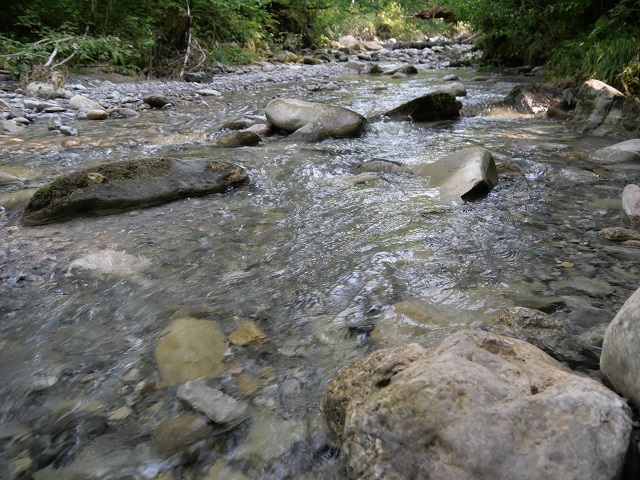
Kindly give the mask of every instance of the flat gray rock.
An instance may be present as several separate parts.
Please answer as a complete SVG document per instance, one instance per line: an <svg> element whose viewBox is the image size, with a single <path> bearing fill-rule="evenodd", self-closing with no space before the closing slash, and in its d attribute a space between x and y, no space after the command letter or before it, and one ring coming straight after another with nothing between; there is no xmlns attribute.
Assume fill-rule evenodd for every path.
<svg viewBox="0 0 640 480"><path fill-rule="evenodd" d="M137 208L162 204L180 198L197 195L222 192L230 187L246 181L248 177L245 171L240 167L226 162L193 160L188 161L171 158L155 158L108 163L75 172L58 178L35 193L22 212L21 221L23 225L36 225L54 222L74 216L115 214Z"/></svg>

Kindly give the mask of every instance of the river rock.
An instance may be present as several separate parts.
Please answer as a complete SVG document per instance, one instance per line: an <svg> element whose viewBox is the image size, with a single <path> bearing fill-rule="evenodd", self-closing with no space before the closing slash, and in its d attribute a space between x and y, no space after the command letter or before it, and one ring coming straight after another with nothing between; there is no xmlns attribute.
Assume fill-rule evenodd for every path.
<svg viewBox="0 0 640 480"><path fill-rule="evenodd" d="M103 107L98 103L88 98L81 95L74 95L69 101L69 108L73 110L103 110Z"/></svg>
<svg viewBox="0 0 640 480"><path fill-rule="evenodd" d="M213 428L204 416L193 413L189 413L162 422L155 428L154 435L159 453L167 454L173 454L178 452L187 451L190 446L199 441L212 435Z"/></svg>
<svg viewBox="0 0 640 480"><path fill-rule="evenodd" d="M87 120L102 120L106 119L110 116L109 115L105 110L99 109L91 109L93 110L88 110L86 116Z"/></svg>
<svg viewBox="0 0 640 480"><path fill-rule="evenodd" d="M616 391L628 398L634 403L636 407L640 407L640 288L631 295L622 307L607 328L604 338L601 359L601 370L609 380Z"/></svg>
<svg viewBox="0 0 640 480"><path fill-rule="evenodd" d="M597 362L599 364L601 356L604 337L609 324L608 322L604 323L601 323L586 329L576 337L576 344L581 354L592 361Z"/></svg>
<svg viewBox="0 0 640 480"><path fill-rule="evenodd" d="M467 92L465 86L460 82L455 82L453 83L449 83L442 86L438 87L437 91L444 93L450 93L457 97L462 96L466 96Z"/></svg>
<svg viewBox="0 0 640 480"><path fill-rule="evenodd" d="M234 425L238 424L246 418L247 406L245 402L238 401L219 390L208 387L202 378L183 383L178 389L177 396L182 400L188 403L196 410L204 414L211 420L219 424Z"/></svg>
<svg viewBox="0 0 640 480"><path fill-rule="evenodd" d="M350 60L345 63L344 62L344 67L359 72L363 70L365 68L365 64L361 62L353 60Z"/></svg>
<svg viewBox="0 0 640 480"><path fill-rule="evenodd" d="M615 291L614 287L609 283L604 280L585 278L587 277L575 277L569 280L561 280L550 283L550 286L557 295L585 295L594 298L602 298L611 296Z"/></svg>
<svg viewBox="0 0 640 480"><path fill-rule="evenodd" d="M631 229L619 227L609 227L604 229L599 232L599 236L604 239L620 242L630 240L640 240L640 232Z"/></svg>
<svg viewBox="0 0 640 480"><path fill-rule="evenodd" d="M337 138L358 137L362 135L366 126L366 119L361 115L347 108L292 99L285 99L279 98L271 101L267 106L265 111L268 122L277 128L291 133L310 123L318 122L331 137Z"/></svg>
<svg viewBox="0 0 640 480"><path fill-rule="evenodd" d="M27 85L25 94L30 97L34 97L46 99L62 98L69 97L70 93L66 91L62 88L55 88L52 84L48 83L40 82L32 82Z"/></svg>
<svg viewBox="0 0 640 480"><path fill-rule="evenodd" d="M294 132L288 137L291 140L309 143L317 143L326 140L331 137L325 130L320 122L312 122L305 125Z"/></svg>
<svg viewBox="0 0 640 480"><path fill-rule="evenodd" d="M384 75L388 75L393 76L397 74L403 74L404 76L415 75L419 73L416 67L412 65L401 65L386 69L382 72Z"/></svg>
<svg viewBox="0 0 640 480"><path fill-rule="evenodd" d="M64 135L69 136L76 136L78 135L78 131L74 128L66 125L61 125L58 130Z"/></svg>
<svg viewBox="0 0 640 480"><path fill-rule="evenodd" d="M594 162L602 164L616 164L627 163L640 164L640 139L633 139L622 142L597 150L587 157L588 160Z"/></svg>
<svg viewBox="0 0 640 480"><path fill-rule="evenodd" d="M599 136L630 138L638 137L640 126L640 100L633 98L627 98L618 90L598 80L592 79L583 83L578 92L576 99L576 108L567 122L567 127L574 131Z"/></svg>
<svg viewBox="0 0 640 480"><path fill-rule="evenodd" d="M155 357L161 380L166 383L181 383L202 377L215 375L221 371L224 353L226 349L223 335L219 330L216 322L191 318L182 318L174 321L160 333L160 339L155 350Z"/></svg>
<svg viewBox="0 0 640 480"><path fill-rule="evenodd" d="M223 134L215 141L214 146L224 148L234 148L246 146L255 146L259 144L262 138L256 133L250 130L246 129L244 130L237 130Z"/></svg>
<svg viewBox="0 0 640 480"><path fill-rule="evenodd" d="M113 214L137 208L161 204L176 199L195 195L222 192L230 187L246 181L247 175L243 169L233 164L217 161L182 160L173 158L155 158L108 163L75 172L58 178L35 193L22 212L21 220L24 225L35 225L48 223L74 216L92 214L96 215Z"/></svg>
<svg viewBox="0 0 640 480"><path fill-rule="evenodd" d="M164 95L148 95L143 98L143 102L147 104L152 108L156 108L160 109L166 106L171 104L170 99Z"/></svg>
<svg viewBox="0 0 640 480"><path fill-rule="evenodd" d="M621 216L624 223L634 228L640 229L640 186L634 184L630 184L625 187L622 194L621 205Z"/></svg>
<svg viewBox="0 0 640 480"><path fill-rule="evenodd" d="M400 162L382 159L375 159L373 160L367 161L358 166L359 173L366 173L375 172L399 174L413 174L413 170Z"/></svg>
<svg viewBox="0 0 640 480"><path fill-rule="evenodd" d="M414 166L412 170L417 175L430 178L430 186L439 187L441 198L447 201L467 201L486 194L494 187L498 180L497 170L493 156L490 151L483 147L472 147L459 150L433 163Z"/></svg>
<svg viewBox="0 0 640 480"><path fill-rule="evenodd" d="M236 330L229 335L229 343L240 346L253 345L261 345L268 342L268 337L264 332L255 322L247 320L240 325Z"/></svg>
<svg viewBox="0 0 640 480"><path fill-rule="evenodd" d="M578 353L578 349L573 340L571 324L567 320L549 315L537 310L521 307L511 307L501 314L496 323L490 327L490 332L501 335L516 338L536 346L557 360L573 366L582 362L586 359Z"/></svg>
<svg viewBox="0 0 640 480"><path fill-rule="evenodd" d="M139 116L139 113L134 110L129 108L120 107L108 110L109 118L133 118Z"/></svg>
<svg viewBox="0 0 640 480"><path fill-rule="evenodd" d="M25 126L15 122L14 120L0 120L0 134L7 134L12 135L21 132Z"/></svg>
<svg viewBox="0 0 640 480"><path fill-rule="evenodd" d="M184 78L183 76L185 82L205 83L209 83L213 82L214 78L210 73L200 71L198 72L189 72L185 73Z"/></svg>
<svg viewBox="0 0 640 480"><path fill-rule="evenodd" d="M373 119L378 119L385 117L394 121L409 121L422 122L451 119L455 119L459 117L462 105L453 94L449 93L436 92L427 94L421 97L412 100L385 112L373 115Z"/></svg>
<svg viewBox="0 0 640 480"><path fill-rule="evenodd" d="M533 345L487 332L465 330L450 336L434 351L428 352L417 345L412 346L412 357L396 364L389 353L377 352L338 373L331 382L322 403L329 425L343 441L342 448L346 458L348 477L355 479L392 479L427 478L431 480L520 479L615 479L621 474L632 427L629 408L623 400L599 383L589 378L576 375ZM344 418L343 428L334 420ZM358 389L361 384L367 384L367 389Z"/></svg>
<svg viewBox="0 0 640 480"><path fill-rule="evenodd" d="M559 103L563 101L563 93L560 89L536 83L532 84L525 84L514 87L503 101L503 104L514 108L520 113L527 114L532 114L546 112L551 105Z"/></svg>
<svg viewBox="0 0 640 480"><path fill-rule="evenodd" d="M129 254L123 251L118 251L110 249L106 249L96 252L87 254L71 262L67 270L68 275L78 272L88 271L98 275L102 274L129 277L138 274L142 271L150 266L151 262L146 257Z"/></svg>

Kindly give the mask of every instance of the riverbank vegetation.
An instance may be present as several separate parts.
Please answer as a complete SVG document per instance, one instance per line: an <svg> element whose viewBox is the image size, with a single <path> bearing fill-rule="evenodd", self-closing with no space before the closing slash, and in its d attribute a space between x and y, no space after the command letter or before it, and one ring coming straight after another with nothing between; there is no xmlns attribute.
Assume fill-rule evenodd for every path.
<svg viewBox="0 0 640 480"><path fill-rule="evenodd" d="M121 0L25 0L11 3L3 13L4 20L0 26L0 69L25 76L39 72L36 67L78 69L91 64L126 74L172 75L209 65L214 61L229 64L250 63L282 50L300 51L304 49L326 46L344 34L365 37L412 39L456 32L463 28L478 33L478 44L486 53L486 61L492 65L546 65L550 80L572 83L595 77L634 95L640 95L640 1L634 0L447 0L438 3L423 0L143 0L136 2ZM411 15L440 5L455 16L456 23L446 23L441 19L424 20Z"/></svg>

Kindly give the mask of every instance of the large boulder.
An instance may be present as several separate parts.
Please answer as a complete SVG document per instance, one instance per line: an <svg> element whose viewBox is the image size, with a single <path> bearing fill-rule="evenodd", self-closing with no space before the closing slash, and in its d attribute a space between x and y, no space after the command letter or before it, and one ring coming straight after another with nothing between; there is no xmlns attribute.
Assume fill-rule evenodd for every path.
<svg viewBox="0 0 640 480"><path fill-rule="evenodd" d="M439 187L441 198L448 201L470 200L486 194L494 187L498 180L497 170L493 156L490 151L483 147L472 147L459 150L433 163L415 166L411 169L417 175L430 178L430 186Z"/></svg>
<svg viewBox="0 0 640 480"><path fill-rule="evenodd" d="M533 345L486 332L465 330L452 335L431 353L416 345L406 346L394 355L376 352L341 371L334 377L322 402L322 407L330 426L342 441L349 478L366 479L428 478L432 480L519 479L616 479L622 472L632 426L629 408L623 400L598 382L586 377L576 375Z"/></svg>
<svg viewBox="0 0 640 480"><path fill-rule="evenodd" d="M37 191L23 210L21 220L24 225L35 225L48 223L79 215L101 215L117 213L137 208L157 205L180 198L211 193L223 192L230 187L246 181L248 177L246 173L241 167L221 161L188 161L172 158L155 158L107 163L62 176Z"/></svg>
<svg viewBox="0 0 640 480"><path fill-rule="evenodd" d="M300 100L279 98L271 101L266 107L265 112L268 122L279 129L291 133L310 123L318 122L331 137L340 138L358 137L362 135L366 126L366 119L361 115L347 108L310 102Z"/></svg>
<svg viewBox="0 0 640 480"><path fill-rule="evenodd" d="M585 82L578 90L576 108L567 122L567 126L570 130L600 136L627 138L637 138L640 134L640 100L632 98L627 98L618 90L598 80L593 79Z"/></svg>
<svg viewBox="0 0 640 480"><path fill-rule="evenodd" d="M442 120L451 120L459 117L462 104L456 98L454 94L443 92L433 92L412 100L390 110L373 115L372 119L387 118L394 121L407 121L422 122Z"/></svg>
<svg viewBox="0 0 640 480"><path fill-rule="evenodd" d="M624 163L640 164L640 139L632 139L599 149L589 155L588 160L596 163L605 164L626 164Z"/></svg>
<svg viewBox="0 0 640 480"><path fill-rule="evenodd" d="M615 390L631 400L640 409L640 288L631 295L609 325L605 334L600 362L601 370L609 380Z"/></svg>

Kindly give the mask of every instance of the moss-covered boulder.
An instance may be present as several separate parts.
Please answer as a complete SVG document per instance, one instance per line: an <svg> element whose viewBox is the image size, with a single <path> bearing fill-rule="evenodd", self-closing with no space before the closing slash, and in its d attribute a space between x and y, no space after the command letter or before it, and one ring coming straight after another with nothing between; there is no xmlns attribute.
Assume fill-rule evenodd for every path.
<svg viewBox="0 0 640 480"><path fill-rule="evenodd" d="M25 225L36 225L54 222L75 216L116 214L133 209L162 204L183 197L222 192L247 180L247 174L241 167L226 162L194 160L188 161L172 158L153 158L107 163L62 176L37 191L22 211L21 222Z"/></svg>
<svg viewBox="0 0 640 480"><path fill-rule="evenodd" d="M387 118L394 121L405 121L424 122L442 120L453 120L459 117L462 104L456 98L454 94L445 92L435 92L424 95L385 112L374 114L369 120L378 120L382 118Z"/></svg>

